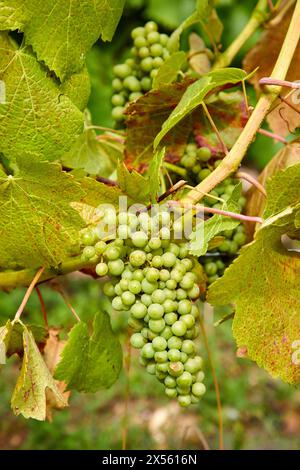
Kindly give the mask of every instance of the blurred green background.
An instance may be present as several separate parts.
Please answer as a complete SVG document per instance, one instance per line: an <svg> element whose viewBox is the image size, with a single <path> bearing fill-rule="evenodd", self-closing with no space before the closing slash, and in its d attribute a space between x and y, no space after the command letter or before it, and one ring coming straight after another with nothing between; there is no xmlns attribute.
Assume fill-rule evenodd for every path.
<svg viewBox="0 0 300 470"><path fill-rule="evenodd" d="M0 378L0 449L120 449L125 435L127 435L127 449L203 449L203 437L212 449L218 448L218 417L215 392L206 351L200 337L199 348L206 361L206 377L207 392L199 405L185 410L165 397L162 386L139 365L136 353L132 350L129 376L123 371L118 381L111 389L92 395L72 394L69 408L62 411L54 411L52 422L27 421L21 417L15 417L10 410L10 398L18 372L18 361L14 358L10 359L7 366L2 368ZM237 358L231 331L231 320L215 328L212 323L221 317L221 313L214 318L212 312L207 311L205 316L208 339L220 386L223 411L225 447L229 449L300 449L300 391L271 378L250 361ZM161 31L170 32L193 10L195 0L127 0L124 14L112 43L100 43L94 46L88 57L88 66L91 77L92 91L89 106L95 124L112 127L110 98L113 65L123 60L130 45L130 30L151 18L159 23ZM94 315L101 305L109 308L107 301L100 296L99 282L83 275L73 275L61 280L69 299L81 318L85 320ZM225 24L222 42L225 48L244 26L256 1L219 0L218 5L219 16ZM44 285L41 289L46 305L50 326L70 328L74 323L73 317L59 294L49 286ZM250 150L248 160L258 168L262 168L278 148L269 140L260 136ZM13 316L24 294L25 289L18 289L8 294L0 292L1 323ZM40 303L34 292L24 312L24 319L31 323L41 323ZM126 318L121 314L112 313L113 327L119 333L122 344L126 345ZM254 36L237 58L234 65L240 66L244 52L256 41ZM128 401L128 409L126 413L126 397Z"/></svg>

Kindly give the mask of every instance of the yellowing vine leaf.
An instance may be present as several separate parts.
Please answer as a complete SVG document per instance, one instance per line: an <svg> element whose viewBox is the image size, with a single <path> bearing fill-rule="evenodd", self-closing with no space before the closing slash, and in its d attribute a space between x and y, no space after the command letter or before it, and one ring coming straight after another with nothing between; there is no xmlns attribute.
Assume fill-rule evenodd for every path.
<svg viewBox="0 0 300 470"><path fill-rule="evenodd" d="M233 323L233 331L238 347L246 347L248 356L276 377L290 383L298 383L300 379L300 367L292 361L293 350L292 346L295 341L300 339L300 302L299 289L300 267L300 257L299 253L287 251L282 244L281 237L286 234L299 238L299 232L296 228L300 199L299 184L298 191L292 183L288 183L293 173L293 181L300 179L300 163L274 176L268 184L268 203L264 214L267 218L261 229L257 231L254 241L242 249L240 255L225 272L224 276L210 287L207 300L214 305L223 305L232 303L237 307Z"/></svg>
<svg viewBox="0 0 300 470"><path fill-rule="evenodd" d="M91 86L90 81L88 70L85 65L79 72L73 74L66 79L61 85L60 89L63 94L68 96L71 101L83 112L87 106L91 90Z"/></svg>
<svg viewBox="0 0 300 470"><path fill-rule="evenodd" d="M45 62L49 69L54 71L59 78L63 79L68 75L81 69L85 61L85 56L87 52L100 36L104 41L111 40L122 13L125 0L68 0L22 0L1 0L0 5L0 30L21 30L25 35L26 44L31 44L39 60Z"/></svg>
<svg viewBox="0 0 300 470"><path fill-rule="evenodd" d="M73 389L84 392L95 392L103 388L107 388L113 384L118 378L122 365L122 350L118 339L114 334L112 330L109 317L107 313L100 312L95 315L93 326L93 331L90 336L88 326L85 322L80 322L74 326L70 333L68 341L62 353L62 358L56 369L55 378L65 381L68 385L68 389Z"/></svg>
<svg viewBox="0 0 300 470"><path fill-rule="evenodd" d="M23 324L23 335L24 353L21 371L11 401L13 411L17 415L21 414L26 418L31 418L39 420L45 420L46 416L46 396L47 390L51 390L60 406L63 407L67 405L61 393L57 388L56 384L47 367L35 342L32 333Z"/></svg>
<svg viewBox="0 0 300 470"><path fill-rule="evenodd" d="M62 93L60 87L43 66L39 64L29 48L25 47L18 48L16 44L10 39L6 33L0 33L0 79L5 83L6 95L6 101L0 105L0 150L8 160L13 160L18 156L25 154L38 156L39 159L50 160L56 160L70 148L73 142L83 129L83 115L68 97Z"/></svg>
<svg viewBox="0 0 300 470"><path fill-rule="evenodd" d="M67 257L69 248L78 241L78 232L83 226L83 221L75 210L70 206L71 202L80 200L85 194L72 176L62 172L59 166L48 162L39 162L23 157L17 159L18 170L14 176L10 175L0 176L0 235L1 239L0 250L0 266L4 268L19 266L25 267L56 266Z"/></svg>

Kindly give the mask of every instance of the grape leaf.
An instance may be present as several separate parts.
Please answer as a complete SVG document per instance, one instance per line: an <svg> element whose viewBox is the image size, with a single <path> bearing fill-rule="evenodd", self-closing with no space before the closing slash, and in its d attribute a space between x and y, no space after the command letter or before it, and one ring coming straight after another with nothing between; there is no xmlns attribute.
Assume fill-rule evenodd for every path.
<svg viewBox="0 0 300 470"><path fill-rule="evenodd" d="M214 239L219 234L220 234L226 230L234 230L240 223L240 221L229 217L216 214L206 221L200 219L195 229L191 234L190 238L189 249L190 254L198 257L203 255L207 252L210 241ZM242 190L242 184L238 183L235 187L228 201L224 203L222 209L231 212L240 213L240 208L238 201L241 196Z"/></svg>
<svg viewBox="0 0 300 470"><path fill-rule="evenodd" d="M171 113L168 118L163 124L161 130L156 137L154 141L154 148L156 149L161 142L163 138L171 129L194 110L201 105L208 93L216 88L229 83L232 84L236 84L246 79L247 75L243 70L234 68L227 68L210 72L189 86L184 93L175 109Z"/></svg>
<svg viewBox="0 0 300 470"><path fill-rule="evenodd" d="M90 337L87 323L79 322L71 331L69 335L69 339L62 353L62 358L56 369L55 378L59 380L64 380L68 385L68 389L74 389L83 392L95 392L100 389L110 387L118 378L122 365L122 352L120 344L117 338L114 334L111 328L110 319L107 313L100 312L95 315L93 326L93 331Z"/></svg>
<svg viewBox="0 0 300 470"><path fill-rule="evenodd" d="M236 309L233 325L233 331L238 347L246 347L248 356L271 373L272 375L290 383L296 383L300 381L300 367L292 363L292 343L300 338L300 302L298 281L300 274L300 258L299 253L287 251L282 244L281 239L284 234L300 237L295 227L297 214L300 202L300 195L294 191L290 191L292 184L283 186L291 175L291 168L293 174L300 178L300 163L279 173L273 177L267 186L268 194L268 201L265 213L268 217L257 232L253 242L242 248L240 255L225 272L224 276L213 284L209 289L208 300L212 305L223 305L234 302ZM279 211L285 201L286 206L280 213ZM280 190L284 193L279 197ZM273 209L276 213L270 214Z"/></svg>
<svg viewBox="0 0 300 470"><path fill-rule="evenodd" d="M189 48L190 46L189 55L189 63L190 67L200 75L203 75L209 72L211 68L211 64L210 60L205 43L200 36L193 32L189 36Z"/></svg>
<svg viewBox="0 0 300 470"><path fill-rule="evenodd" d="M149 202L150 194L150 188L148 180L141 174L134 170L130 172L124 163L120 162L118 166L118 183L120 188L124 195L129 196L133 201L141 203Z"/></svg>
<svg viewBox="0 0 300 470"><path fill-rule="evenodd" d="M98 175L102 177L109 177L113 172L116 167L117 161L122 157L123 151L123 144L119 142L109 132L98 137L92 126L89 114L86 110L85 117L85 127L83 132L75 141L70 149L62 158L63 165L69 168L76 169L82 169L86 172L92 175Z"/></svg>
<svg viewBox="0 0 300 470"><path fill-rule="evenodd" d="M24 156L17 158L18 168L15 175L0 177L0 233L1 237L0 254L0 265L5 268L17 266L29 267L50 266L56 266L67 257L69 248L78 241L78 232L83 226L83 221L75 210L70 206L71 202L80 200L84 194L72 176L61 171L60 166L52 163L35 161Z"/></svg>
<svg viewBox="0 0 300 470"><path fill-rule="evenodd" d="M5 325L0 327L0 365L5 364L6 362L7 351L8 349L12 327L10 320L9 319Z"/></svg>
<svg viewBox="0 0 300 470"><path fill-rule="evenodd" d="M0 4L0 29L4 30L11 29L24 31L26 44L31 44L39 60L44 62L62 80L72 73L79 71L84 64L86 53L101 35L104 41L111 40L122 13L125 0L87 0L83 2L79 0L58 0L54 2L50 0L2 0Z"/></svg>
<svg viewBox="0 0 300 470"><path fill-rule="evenodd" d="M40 159L55 160L68 150L83 128L83 115L67 96L62 94L59 86L54 79L50 77L46 69L38 63L28 47L18 48L14 42L4 33L0 33L0 79L6 83L6 104L0 104L0 151L9 159L14 159L19 155L26 153L30 155L37 155Z"/></svg>
<svg viewBox="0 0 300 470"><path fill-rule="evenodd" d="M228 149L232 148L245 125L247 118L243 94L239 91L233 92L221 92L215 99L210 101L206 106L216 126L223 141ZM199 109L197 119L195 119L194 128L194 133L195 139L199 146L205 146L209 147L213 155L224 154L224 149L219 139L211 125L203 109Z"/></svg>
<svg viewBox="0 0 300 470"><path fill-rule="evenodd" d="M160 186L160 173L165 154L165 148L164 148L157 152L156 152L153 158L149 167L148 177L149 185L149 191L151 202L154 203L156 202Z"/></svg>
<svg viewBox="0 0 300 470"><path fill-rule="evenodd" d="M84 66L82 70L69 76L61 85L60 89L63 94L68 96L71 101L82 111L86 108L88 103L91 90L91 86L90 81L89 74L86 66Z"/></svg>
<svg viewBox="0 0 300 470"><path fill-rule="evenodd" d="M182 51L178 51L170 55L160 67L157 74L154 78L152 88L156 89L169 84L176 80L179 72L186 61L186 53Z"/></svg>
<svg viewBox="0 0 300 470"><path fill-rule="evenodd" d="M296 163L300 163L300 145L299 141L294 143L291 143L283 147L272 159L259 176L259 182L264 186L266 186L266 181L280 171ZM265 196L257 189L253 186L247 193L247 199L246 214L252 216L262 216L265 205ZM250 236L252 236L254 232L255 226L253 223L247 225L247 230Z"/></svg>
<svg viewBox="0 0 300 470"><path fill-rule="evenodd" d="M279 213L289 207L292 207L300 203L300 163L288 167L286 170L285 170L278 173L268 180L266 187L268 195L266 207L263 214L263 218L267 218Z"/></svg>
<svg viewBox="0 0 300 470"><path fill-rule="evenodd" d="M32 332L23 324L23 337L24 353L21 371L13 394L11 403L13 411L17 415L21 414L26 418L32 418L38 420L45 420L46 416L46 393L49 388L62 407L67 405L62 395L56 386L55 382L50 373L35 342Z"/></svg>
<svg viewBox="0 0 300 470"><path fill-rule="evenodd" d="M160 129L162 125L176 106L190 81L185 81L181 83L174 83L162 87L158 90L153 90L129 105L126 109L127 121L126 119L127 133L125 152L125 159L127 166L137 168L141 171L146 169L153 156L153 141ZM182 154L189 136L192 129L192 121L190 115L187 118L181 121L180 126L175 126L173 130L162 141L162 146L166 146L166 159L171 161L178 160Z"/></svg>
<svg viewBox="0 0 300 470"><path fill-rule="evenodd" d="M272 71L276 62L290 23L294 5L290 5L279 25L277 21L272 21L268 24L257 43L248 53L244 59L243 64L244 69L249 72L254 69L258 68L257 73L252 77L251 81L254 85L258 94L262 91L258 81L262 78L271 76ZM267 119L271 129L274 133L285 136L292 132L298 127L300 127L300 111L299 90L295 90L293 95L286 99L295 109L294 109L280 100L276 104L278 105L268 114ZM286 80L293 81L299 79L300 44L298 44L287 74Z"/></svg>
<svg viewBox="0 0 300 470"><path fill-rule="evenodd" d="M187 18L183 22L172 34L170 38L168 47L172 51L177 51L180 46L180 37L183 31L194 24L199 23L207 34L209 30L209 35L216 43L220 40L223 28L223 26L213 6L214 1L210 0L197 0L195 11Z"/></svg>

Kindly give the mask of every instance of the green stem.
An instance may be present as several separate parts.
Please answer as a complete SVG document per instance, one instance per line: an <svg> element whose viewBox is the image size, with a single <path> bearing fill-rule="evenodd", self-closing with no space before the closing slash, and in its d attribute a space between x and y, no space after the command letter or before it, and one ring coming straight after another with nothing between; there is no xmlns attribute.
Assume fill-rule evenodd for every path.
<svg viewBox="0 0 300 470"><path fill-rule="evenodd" d="M0 289L5 290L9 290L18 287L24 287L29 286L36 273L36 269L24 269L17 271L10 271L0 272ZM49 280L58 276L70 273L81 269L90 267L92 266L90 262L84 262L81 257L75 257L68 260L61 264L59 268L55 269L53 268L44 270L39 280L39 283Z"/></svg>
<svg viewBox="0 0 300 470"><path fill-rule="evenodd" d="M176 173L185 178L187 177L187 173L186 169L181 167L177 166L165 161L163 164L166 169L172 171L170 172Z"/></svg>
<svg viewBox="0 0 300 470"><path fill-rule="evenodd" d="M267 11L268 7L268 3L267 0L259 0L248 22L241 32L237 37L231 44L226 51L223 52L218 58L213 67L213 69L228 67L231 63L236 55L246 42L259 27L268 17Z"/></svg>
<svg viewBox="0 0 300 470"><path fill-rule="evenodd" d="M256 106L247 123L235 144L216 169L209 176L193 189L184 197L182 201L194 204L201 200L204 195L208 193L216 186L238 168L249 146L254 139L260 127L272 104L280 92L281 88L277 86L272 86L267 89L266 93L263 93ZM289 28L271 76L273 78L284 80L288 70L300 38L300 0L297 0L292 19L290 23Z"/></svg>

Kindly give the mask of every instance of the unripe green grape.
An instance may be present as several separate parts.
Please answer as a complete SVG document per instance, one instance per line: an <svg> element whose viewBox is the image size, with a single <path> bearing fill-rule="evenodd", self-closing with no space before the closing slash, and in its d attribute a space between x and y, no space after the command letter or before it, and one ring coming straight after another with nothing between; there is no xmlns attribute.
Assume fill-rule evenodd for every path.
<svg viewBox="0 0 300 470"><path fill-rule="evenodd" d="M185 335L186 340L187 339L191 339L189 340L195 339L198 335L198 334L195 328L197 327L193 327L188 329L187 330L187 331Z"/></svg>
<svg viewBox="0 0 300 470"><path fill-rule="evenodd" d="M109 282L106 282L103 286L103 291L105 295L109 297L113 297L115 294L115 290L113 284Z"/></svg>
<svg viewBox="0 0 300 470"><path fill-rule="evenodd" d="M199 298L200 294L200 289L198 285L197 284L193 284L195 285L189 290L188 290L187 294L188 296L191 300L195 300L195 299Z"/></svg>
<svg viewBox="0 0 300 470"><path fill-rule="evenodd" d="M163 269L161 270L160 271L160 280L165 282L169 280L170 278L170 274L168 270L167 269Z"/></svg>
<svg viewBox="0 0 300 470"><path fill-rule="evenodd" d="M131 91L132 92L139 92L141 88L140 82L139 81L136 77L131 75L125 78L123 83L124 87Z"/></svg>
<svg viewBox="0 0 300 470"><path fill-rule="evenodd" d="M148 238L145 232L141 231L135 231L131 236L132 242L135 247L139 248L143 248L147 245L148 241Z"/></svg>
<svg viewBox="0 0 300 470"><path fill-rule="evenodd" d="M150 339L148 337L149 329L145 327L143 327L141 331L142 336L146 339Z"/></svg>
<svg viewBox="0 0 300 470"><path fill-rule="evenodd" d="M188 356L185 352L181 352L181 356L180 360L183 364L187 361L188 357Z"/></svg>
<svg viewBox="0 0 300 470"><path fill-rule="evenodd" d="M186 271L189 271L193 269L194 265L193 261L189 258L183 257L185 258L181 259L181 264L185 267ZM181 246L180 251L182 248Z"/></svg>
<svg viewBox="0 0 300 470"><path fill-rule="evenodd" d="M164 363L168 361L168 355L167 351L158 351L154 353L154 358L157 363Z"/></svg>
<svg viewBox="0 0 300 470"><path fill-rule="evenodd" d="M105 251L104 254L104 255L107 259L111 261L116 260L120 257L120 249L116 247L112 246L108 246Z"/></svg>
<svg viewBox="0 0 300 470"><path fill-rule="evenodd" d="M206 388L204 384L200 382L196 382L192 387L192 392L194 396L199 397L203 396L205 393L206 392Z"/></svg>
<svg viewBox="0 0 300 470"><path fill-rule="evenodd" d="M155 375L156 371L156 364L154 363L150 363L148 364L147 364L146 368L147 372L151 375Z"/></svg>
<svg viewBox="0 0 300 470"><path fill-rule="evenodd" d="M165 296L166 294L166 299L169 300L175 301L176 297L176 290L173 290L169 289L166 287L165 289L164 287ZM165 283L166 285L168 284L166 283Z"/></svg>
<svg viewBox="0 0 300 470"><path fill-rule="evenodd" d="M87 246L83 249L82 256L83 258L88 260L93 258L95 255L96 254L95 249L93 246Z"/></svg>
<svg viewBox="0 0 300 470"><path fill-rule="evenodd" d="M120 276L122 273L124 269L124 262L120 259L117 260L108 262L108 269L111 275L116 276Z"/></svg>
<svg viewBox="0 0 300 470"><path fill-rule="evenodd" d="M172 280L176 282L177 283L181 282L181 281L183 277L183 273L179 270L175 268L173 269L172 270L170 274L171 278L171 280Z"/></svg>
<svg viewBox="0 0 300 470"><path fill-rule="evenodd" d="M161 44L157 43L156 44L152 44L150 48L151 55L155 57L159 57L162 56L163 52L163 48Z"/></svg>
<svg viewBox="0 0 300 470"><path fill-rule="evenodd" d="M139 250L135 250L130 254L129 259L129 260L132 266L137 267L142 266L146 261L146 255L143 251Z"/></svg>
<svg viewBox="0 0 300 470"><path fill-rule="evenodd" d="M179 349L181 350L182 345L182 341L179 337L175 336L172 336L168 341L168 348L171 349Z"/></svg>
<svg viewBox="0 0 300 470"><path fill-rule="evenodd" d="M114 288L114 291L117 296L121 296L123 292L122 287L121 289L120 283L117 283Z"/></svg>
<svg viewBox="0 0 300 470"><path fill-rule="evenodd" d="M172 312L165 314L164 319L167 325L171 326L177 321L178 317L176 313Z"/></svg>
<svg viewBox="0 0 300 470"><path fill-rule="evenodd" d="M163 290L159 289L158 289L154 291L151 296L153 302L155 303L164 304L162 303L166 300L166 296Z"/></svg>
<svg viewBox="0 0 300 470"><path fill-rule="evenodd" d="M203 371L201 369L198 373L197 371L196 378L196 382L203 382L203 381L205 377L205 375Z"/></svg>
<svg viewBox="0 0 300 470"><path fill-rule="evenodd" d="M125 310L125 307L122 301L121 297L117 296L112 301L112 308L115 310L120 311Z"/></svg>
<svg viewBox="0 0 300 470"><path fill-rule="evenodd" d="M147 34L147 41L151 44L159 43L160 41L160 34L156 31L152 31Z"/></svg>
<svg viewBox="0 0 300 470"><path fill-rule="evenodd" d="M189 355L191 355L195 353L195 344L190 340L184 340L182 343L181 351Z"/></svg>
<svg viewBox="0 0 300 470"><path fill-rule="evenodd" d="M145 367L149 364L149 359L143 358L145 357L140 356L139 359L139 364Z"/></svg>
<svg viewBox="0 0 300 470"><path fill-rule="evenodd" d="M183 407L187 407L190 406L191 402L191 396L189 395L179 395L178 397L178 401L179 405Z"/></svg>
<svg viewBox="0 0 300 470"><path fill-rule="evenodd" d="M176 398L177 396L177 392L175 388L165 388L165 394L170 398Z"/></svg>
<svg viewBox="0 0 300 470"><path fill-rule="evenodd" d="M112 111L112 118L116 121L122 121L124 118L124 114L125 108L121 106L116 106L118 107L114 107Z"/></svg>
<svg viewBox="0 0 300 470"><path fill-rule="evenodd" d="M191 404L197 404L199 401L199 397L194 396L196 395L191 394Z"/></svg>
<svg viewBox="0 0 300 470"><path fill-rule="evenodd" d="M178 320L173 324L171 328L174 335L179 336L184 336L187 330L187 326L186 325L182 320Z"/></svg>
<svg viewBox="0 0 300 470"><path fill-rule="evenodd" d="M152 84L152 82L150 78L148 77L143 77L141 80L141 86L144 91L148 91L151 90Z"/></svg>
<svg viewBox="0 0 300 470"><path fill-rule="evenodd" d="M142 352L141 350L142 357L149 359L152 359L154 356L155 352L151 343L146 343L142 348Z"/></svg>
<svg viewBox="0 0 300 470"><path fill-rule="evenodd" d="M197 150L197 156L199 160L203 162L207 162L211 157L211 150L207 147L202 147L198 149Z"/></svg>
<svg viewBox="0 0 300 470"><path fill-rule="evenodd" d="M158 320L163 317L164 313L164 309L163 306L157 303L152 303L148 308L148 313L151 319Z"/></svg>
<svg viewBox="0 0 300 470"><path fill-rule="evenodd" d="M195 280L195 276L194 274L189 272L184 275L180 283L180 287L181 287L186 290L188 290L192 288L194 284Z"/></svg>
<svg viewBox="0 0 300 470"><path fill-rule="evenodd" d="M128 290L134 294L136 295L140 293L142 288L140 282L135 280L132 280L128 282Z"/></svg>
<svg viewBox="0 0 300 470"><path fill-rule="evenodd" d="M141 47L138 51L138 56L142 59L146 58L150 56L150 51L148 47Z"/></svg>
<svg viewBox="0 0 300 470"><path fill-rule="evenodd" d="M199 370L197 362L196 363L195 358L189 358L184 365L184 369L192 374L194 374Z"/></svg>
<svg viewBox="0 0 300 470"><path fill-rule="evenodd" d="M152 302L151 297L151 295L147 294L142 294L141 298L141 302L147 307L149 307L150 306Z"/></svg>
<svg viewBox="0 0 300 470"><path fill-rule="evenodd" d="M151 331L155 333L159 333L162 332L165 327L165 321L162 319L158 319L156 320L153 319L149 320L149 327Z"/></svg>
<svg viewBox="0 0 300 470"><path fill-rule="evenodd" d="M240 232L240 233L238 232L234 234L233 241L237 243L237 245L241 246L245 244L246 240L246 236L245 234Z"/></svg>
<svg viewBox="0 0 300 470"><path fill-rule="evenodd" d="M176 297L178 301L182 301L186 299L187 297L187 293L184 289L180 288L176 290Z"/></svg>
<svg viewBox="0 0 300 470"><path fill-rule="evenodd" d="M181 315L186 315L191 312L192 308L192 304L191 304L190 300L184 299L185 300L180 300L180 302L178 302L177 310L180 316Z"/></svg>
<svg viewBox="0 0 300 470"><path fill-rule="evenodd" d="M153 341L156 336L157 338L158 333L155 332L150 329L149 328L148 335L148 339L151 341Z"/></svg>
<svg viewBox="0 0 300 470"><path fill-rule="evenodd" d="M114 75L118 77L123 79L131 74L131 67L127 64L118 64L113 67L113 71Z"/></svg>
<svg viewBox="0 0 300 470"><path fill-rule="evenodd" d="M166 46L168 45L169 39L168 35L164 34L160 34L160 41L161 45Z"/></svg>
<svg viewBox="0 0 300 470"><path fill-rule="evenodd" d="M166 283L166 287L170 290L172 290L176 289L177 283L177 281L173 279L169 279Z"/></svg>
<svg viewBox="0 0 300 470"><path fill-rule="evenodd" d="M158 69L163 65L164 61L161 57L154 57L153 62L153 67L156 69Z"/></svg>
<svg viewBox="0 0 300 470"><path fill-rule="evenodd" d="M162 241L162 246L166 246L168 243L170 239L171 234L169 228L167 227L162 227L159 232L159 235ZM168 242L164 244L163 241L164 241Z"/></svg>
<svg viewBox="0 0 300 470"><path fill-rule="evenodd" d="M128 281L132 279L133 278L133 274L132 271L130 271L127 267L122 273L122 279L124 279Z"/></svg>
<svg viewBox="0 0 300 470"><path fill-rule="evenodd" d="M101 262L97 264L95 270L97 275L101 277L106 275L108 272L108 267L106 263Z"/></svg>
<svg viewBox="0 0 300 470"><path fill-rule="evenodd" d="M180 350L176 349L170 349L167 354L168 354L168 357L169 361L174 362L181 362L181 354Z"/></svg>
<svg viewBox="0 0 300 470"><path fill-rule="evenodd" d="M142 281L144 277L143 273L141 269L135 269L135 270L132 274L132 280L134 280L140 282Z"/></svg>
<svg viewBox="0 0 300 470"><path fill-rule="evenodd" d="M198 164L196 164L192 169L192 171L193 173L198 175L198 174L201 170L201 166Z"/></svg>
<svg viewBox="0 0 300 470"><path fill-rule="evenodd" d="M147 57L143 59L142 60L140 64L141 69L145 72L149 72L152 71L153 67L153 59L151 57Z"/></svg>
<svg viewBox="0 0 300 470"><path fill-rule="evenodd" d="M159 372L163 372L165 374L164 379L167 375L168 371L168 362L163 362L159 363L156 363L156 371Z"/></svg>
<svg viewBox="0 0 300 470"><path fill-rule="evenodd" d="M167 340L168 341L173 335L172 331L170 327L170 326L166 325L168 326L165 326L165 327L160 334L160 336L161 336Z"/></svg>
<svg viewBox="0 0 300 470"><path fill-rule="evenodd" d="M184 371L181 376L177 378L177 384L179 387L184 389L189 388L192 384L192 376L190 372Z"/></svg>
<svg viewBox="0 0 300 470"><path fill-rule="evenodd" d="M102 255L106 248L106 244L105 242L100 240L100 241L97 242L94 247L95 249L95 253L98 255Z"/></svg>
<svg viewBox="0 0 300 470"><path fill-rule="evenodd" d="M162 261L161 256L154 256L152 259L152 263L151 263L153 267L158 268L160 268L162 265Z"/></svg>
<svg viewBox="0 0 300 470"><path fill-rule="evenodd" d="M143 47L147 46L147 41L145 37L141 35L135 37L133 42L135 47L139 49L139 48L143 48Z"/></svg>
<svg viewBox="0 0 300 470"><path fill-rule="evenodd" d="M142 335L141 333L135 333L131 336L130 341L131 345L135 348L140 349L146 344L146 340Z"/></svg>
<svg viewBox="0 0 300 470"><path fill-rule="evenodd" d="M132 92L129 96L129 101L131 101L129 102L134 101L138 99L144 95L140 92Z"/></svg>
<svg viewBox="0 0 300 470"><path fill-rule="evenodd" d="M173 300L169 299L166 299L163 304L163 305L164 310L167 314L175 311L176 305Z"/></svg>
<svg viewBox="0 0 300 470"><path fill-rule="evenodd" d="M156 368L156 377L157 377L159 381L163 382L165 378L167 375L167 373L161 372Z"/></svg>
<svg viewBox="0 0 300 470"><path fill-rule="evenodd" d="M195 324L195 320L194 316L190 314L185 314L187 315L182 315L181 320L182 321L184 322L187 328L188 329L192 328Z"/></svg>
<svg viewBox="0 0 300 470"><path fill-rule="evenodd" d="M158 336L153 340L152 344L155 351L164 351L167 347L167 343L166 339L160 336Z"/></svg>
<svg viewBox="0 0 300 470"><path fill-rule="evenodd" d="M170 362L169 365L168 369L169 373L172 377L178 377L183 373L184 369L183 364L180 362Z"/></svg>
<svg viewBox="0 0 300 470"><path fill-rule="evenodd" d="M158 28L157 24L153 21L148 21L145 25L145 32L148 33L152 32L153 31L157 31L158 29Z"/></svg>
<svg viewBox="0 0 300 470"><path fill-rule="evenodd" d="M168 388L176 388L176 379L172 378L174 377L168 376L167 376L164 381L164 385Z"/></svg>
<svg viewBox="0 0 300 470"><path fill-rule="evenodd" d="M196 162L196 156L184 155L180 162L182 166L188 169L192 169L195 166Z"/></svg>
<svg viewBox="0 0 300 470"><path fill-rule="evenodd" d="M146 278L148 282L152 283L158 280L160 276L160 273L158 269L152 267L148 269L146 273Z"/></svg>
<svg viewBox="0 0 300 470"><path fill-rule="evenodd" d="M152 237L149 241L149 247L153 250L159 249L161 246L161 242L160 238L156 237Z"/></svg>
<svg viewBox="0 0 300 470"><path fill-rule="evenodd" d="M147 307L142 303L135 303L131 308L131 313L133 317L139 319L143 319L147 313Z"/></svg>
<svg viewBox="0 0 300 470"><path fill-rule="evenodd" d="M211 170L207 169L204 169L199 172L199 180L201 181L205 179L211 174Z"/></svg>
<svg viewBox="0 0 300 470"><path fill-rule="evenodd" d="M140 332L143 326L143 322L140 320L133 318L135 317L130 316L128 320L128 326L135 330L136 331ZM127 308L128 310L128 307Z"/></svg>
<svg viewBox="0 0 300 470"><path fill-rule="evenodd" d="M112 105L115 106L124 106L125 102L125 97L120 94L114 94L111 99Z"/></svg>
<svg viewBox="0 0 300 470"><path fill-rule="evenodd" d="M183 262L183 258L184 260L188 254L188 248L186 244L182 245L180 245L179 259L180 258ZM190 269L186 266L186 262L184 263L187 270L188 270ZM191 259L190 261L192 262Z"/></svg>
<svg viewBox="0 0 300 470"><path fill-rule="evenodd" d="M156 281L152 283L147 280L148 279L143 279L142 284L141 282L143 292L150 295L151 294L156 290L158 286Z"/></svg>
<svg viewBox="0 0 300 470"><path fill-rule="evenodd" d="M199 310L197 306L196 305L192 305L191 313L194 317L196 320L199 316Z"/></svg>
<svg viewBox="0 0 300 470"><path fill-rule="evenodd" d="M112 86L113 90L119 92L123 90L123 85L122 81L118 78L114 78L112 82Z"/></svg>

